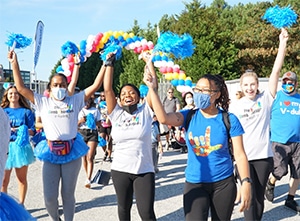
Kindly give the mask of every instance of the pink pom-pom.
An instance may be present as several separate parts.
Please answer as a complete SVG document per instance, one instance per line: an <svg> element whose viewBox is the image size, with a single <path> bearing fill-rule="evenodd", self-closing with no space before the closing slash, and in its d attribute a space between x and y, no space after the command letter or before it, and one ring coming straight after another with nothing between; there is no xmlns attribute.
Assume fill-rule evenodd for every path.
<svg viewBox="0 0 300 221"><path fill-rule="evenodd" d="M167 67L167 72L169 73L173 73L173 68L171 67Z"/></svg>

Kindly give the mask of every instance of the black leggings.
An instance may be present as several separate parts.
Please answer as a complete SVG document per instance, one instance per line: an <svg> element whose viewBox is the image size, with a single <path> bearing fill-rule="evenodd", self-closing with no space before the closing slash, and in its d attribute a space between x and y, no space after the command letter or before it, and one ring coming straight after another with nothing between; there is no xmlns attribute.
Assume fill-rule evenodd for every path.
<svg viewBox="0 0 300 221"><path fill-rule="evenodd" d="M195 220L208 220L209 210L211 208L211 220L230 220L232 213L236 196L237 189L235 181L234 176L230 176L230 177L218 182L210 183L197 183L195 184L187 182L185 183L184 192L184 211L186 220L194 221Z"/></svg>
<svg viewBox="0 0 300 221"><path fill-rule="evenodd" d="M252 192L251 206L250 206L249 210L245 210L244 212L245 220L254 221L263 219L262 218L262 217L264 209L264 195L267 182L270 174L273 168L273 159L272 157L264 159L249 161L250 173L251 178L253 182L251 186Z"/></svg>
<svg viewBox="0 0 300 221"><path fill-rule="evenodd" d="M138 175L112 170L111 173L114 187L116 192L118 203L118 213L119 219L123 221L127 221L131 219L130 211L132 206L133 198L133 192L135 195L138 212L142 220L156 220L154 209L155 187L155 178L154 173L137 174Z"/></svg>

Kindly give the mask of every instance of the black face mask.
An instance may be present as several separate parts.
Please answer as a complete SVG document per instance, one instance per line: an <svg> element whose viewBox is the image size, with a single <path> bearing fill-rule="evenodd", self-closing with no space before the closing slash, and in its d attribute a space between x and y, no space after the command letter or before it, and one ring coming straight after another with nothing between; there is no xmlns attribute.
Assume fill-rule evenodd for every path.
<svg viewBox="0 0 300 221"><path fill-rule="evenodd" d="M122 106L123 110L124 110L130 114L134 114L132 113L137 110L137 102L136 104L127 106Z"/></svg>

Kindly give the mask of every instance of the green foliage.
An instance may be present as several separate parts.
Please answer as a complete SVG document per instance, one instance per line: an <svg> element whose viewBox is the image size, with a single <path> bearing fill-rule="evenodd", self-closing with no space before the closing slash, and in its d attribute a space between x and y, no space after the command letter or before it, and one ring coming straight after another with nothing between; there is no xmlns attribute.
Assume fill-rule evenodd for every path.
<svg viewBox="0 0 300 221"><path fill-rule="evenodd" d="M186 74L195 82L203 75L207 73L220 74L227 80L238 78L247 69L252 69L261 77L268 77L271 72L272 68L277 52L280 30L276 29L270 24L261 19L267 8L275 6L277 4L282 7L290 5L300 16L300 0L275 0L271 3L267 1L254 4L250 3L231 6L224 0L214 0L210 6L206 6L199 0L194 0L189 3L184 3L185 7L180 14L172 15L163 15L159 22L160 32L171 31L180 35L186 33L190 34L196 47L193 56L185 59L175 61ZM123 54L121 60L116 62L114 77L114 86L116 93L122 84L131 83L138 86L142 83L142 75L144 66L144 62L137 59L138 55L123 48ZM300 43L298 40L300 29L298 25L295 25L288 29L289 33L289 39L285 61L282 72L290 70L300 74ZM94 53L81 67L78 85L82 89L90 85L98 72L102 62L99 58L98 53ZM151 41L155 44L157 40L157 24L148 23L147 27L143 29L139 26L138 21L134 20L132 29L127 31ZM59 65L60 61L56 64L56 68Z"/></svg>

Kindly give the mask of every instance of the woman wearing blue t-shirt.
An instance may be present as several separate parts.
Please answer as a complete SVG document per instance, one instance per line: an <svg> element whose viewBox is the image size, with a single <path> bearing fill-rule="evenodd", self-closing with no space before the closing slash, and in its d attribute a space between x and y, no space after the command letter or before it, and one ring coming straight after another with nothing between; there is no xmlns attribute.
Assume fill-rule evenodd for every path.
<svg viewBox="0 0 300 221"><path fill-rule="evenodd" d="M9 117L10 121L11 131L10 141L8 153L8 156L5 167L5 173L2 185L1 192L7 193L9 183L12 170L14 167L17 176L19 191L19 203L24 204L28 186L27 179L28 165L35 161L34 153L29 141L29 135L34 135L35 131L35 125L34 127L35 119L34 114L31 110L29 104L25 98L18 92L16 86L10 85L6 90L3 96L1 106Z"/></svg>
<svg viewBox="0 0 300 221"><path fill-rule="evenodd" d="M185 172L186 180L184 190L184 211L186 220L207 220L210 209L212 220L230 220L234 205L236 194L236 186L233 174L233 164L228 146L228 140L227 131L222 116L222 111L227 111L229 102L227 87L222 77L215 75L207 74L200 78L194 88L194 101L197 109L190 121L186 134L186 142L188 149L188 155L187 166ZM248 209L250 205L251 191L249 167L246 155L244 151L242 140L243 129L239 121L233 114L229 114L229 118L231 125L229 133L232 140L234 156L242 181L241 194L242 198L241 202L240 211ZM154 110L160 123L177 126L184 126L186 121L189 110L184 110L174 113L166 113L154 88L153 78L151 74L144 73L144 81L149 88L149 92Z"/></svg>

